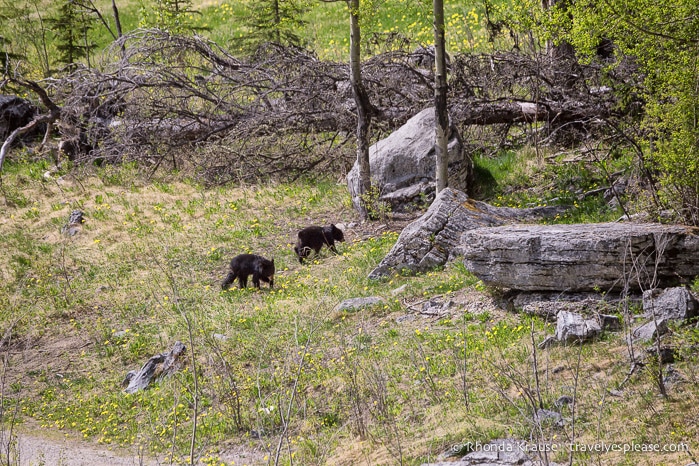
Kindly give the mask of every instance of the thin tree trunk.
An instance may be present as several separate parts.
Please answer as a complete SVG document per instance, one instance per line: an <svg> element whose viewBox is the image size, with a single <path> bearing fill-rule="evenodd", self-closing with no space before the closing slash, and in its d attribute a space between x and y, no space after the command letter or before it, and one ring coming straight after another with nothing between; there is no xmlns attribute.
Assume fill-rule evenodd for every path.
<svg viewBox="0 0 699 466"><path fill-rule="evenodd" d="M447 106L447 76L445 46L445 33L443 0L433 0L435 51L435 141L436 165L436 192L438 193L448 186L448 153L447 149L449 125Z"/></svg>
<svg viewBox="0 0 699 466"><path fill-rule="evenodd" d="M274 33L275 39L278 44L281 44L281 34L280 30L281 24L281 16L280 9L279 0L275 0L273 3L274 27Z"/></svg>
<svg viewBox="0 0 699 466"><path fill-rule="evenodd" d="M121 38L123 35L122 26L120 20L119 13L118 9L116 5L116 0L112 0L112 9L115 22L115 27L117 34L117 38Z"/></svg>
<svg viewBox="0 0 699 466"><path fill-rule="evenodd" d="M369 155L369 130L371 118L369 99L362 82L361 71L361 56L359 14L359 6L360 0L349 0L350 16L350 59L351 81L354 98L357 109L357 157L359 168L359 184L358 193L359 201L356 207L362 219L366 219L368 215L366 195L371 191L371 185Z"/></svg>

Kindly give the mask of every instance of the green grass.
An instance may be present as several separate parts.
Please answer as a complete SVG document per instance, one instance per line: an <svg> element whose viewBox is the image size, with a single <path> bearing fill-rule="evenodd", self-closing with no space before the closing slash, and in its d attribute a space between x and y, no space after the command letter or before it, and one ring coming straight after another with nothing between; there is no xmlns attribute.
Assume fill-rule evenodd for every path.
<svg viewBox="0 0 699 466"><path fill-rule="evenodd" d="M412 48L433 43L432 18L431 4L415 0L388 0L367 6L367 10L362 12L363 57L367 57L396 46L401 40L386 43L385 38L408 38ZM185 21L199 34L210 39L235 54L241 54L245 52L240 39L250 33L249 18L254 16L249 7L251 0L241 2L200 0L194 0L193 5L195 12L187 14ZM349 18L345 2L311 2L304 18L305 26L296 32L303 42L323 59L347 61L349 51ZM482 5L461 1L445 4L445 13L447 47L450 53L467 52L479 52L491 50L494 45L486 36L484 24L484 11ZM152 11L155 3L132 0L118 3L120 20L123 32L127 33L141 26L143 11ZM20 27L8 24L8 29L0 31L17 48L10 51L26 54L28 63L38 62L34 46L21 46L29 37L14 37ZM113 37L101 22L95 21L91 30L90 39L96 46L93 62L98 53L112 44ZM101 0L94 2L114 33L116 32L110 1ZM42 8L45 17L51 16L54 3L46 1ZM53 36L50 32L46 37L49 56L54 49ZM509 5L508 1L497 2L497 8L505 8ZM37 41L41 36L33 32ZM141 10L141 3L147 7Z"/></svg>
<svg viewBox="0 0 699 466"><path fill-rule="evenodd" d="M8 167L2 188L21 191L27 202L5 206L8 220L0 224L0 237L9 259L0 265L0 332L12 324L12 342L37 342L6 353L5 406L18 408L22 420L34 419L41 429L108 446L143 447L151 454L173 455L173 464L187 463L193 418L198 420L196 451L209 465L228 461L219 453L226 444L251 452L250 464L266 464L274 458L282 430L282 464L355 464L364 460L372 464L421 464L457 444L506 436L529 439L531 407L524 393L536 385L531 366L531 328L537 342L553 332L552 325L496 308L485 287L456 260L447 267L412 277L397 275L383 281L368 280L367 275L393 245L398 232L373 233L372 223L348 229L337 256L326 251L300 266L291 248L295 232L304 225L356 221L345 186L320 178L296 182L210 189L169 176L146 184L133 166L101 168L91 177L57 186L31 174L43 166L28 161ZM607 388L614 388L628 373L622 334L612 334L581 349L576 432L584 440L677 442L697 437L695 424L677 425L677 419L695 415L696 385L682 386L676 398L666 401L653 396L600 400ZM138 369L150 356L169 350L177 339L188 345L186 363L181 371L132 396L119 388L126 371ZM542 399L549 410L560 395L572 395L578 348L561 346L539 356ZM275 288L219 290L231 256L250 251L276 259ZM505 197L504 181L511 176L521 180L525 191L531 179L550 168L526 162L526 153L480 162L492 172ZM65 239L59 231L72 208L84 209L87 220L78 236ZM381 296L384 303L358 311L334 311L337 302L356 296ZM456 302L447 316L420 316L423 301L435 297ZM652 377L645 373L628 383L636 393L654 393ZM681 457L635 456L610 461L673 462ZM674 338L686 343L697 340L696 331L678 329ZM546 426L543 434L549 442L565 434L560 428ZM677 367L688 372L697 359L690 353ZM194 409L194 368L199 386L197 413ZM406 284L401 295L392 291Z"/></svg>
<svg viewBox="0 0 699 466"><path fill-rule="evenodd" d="M614 159L601 161L574 157L572 161L565 159L576 153L566 153L553 157L546 153L538 154L530 148L525 148L519 151L507 151L494 157L479 156L474 159L477 196L497 206L503 206L523 208L550 205L561 205L570 206L569 210L554 219L553 223L585 223L615 221L624 214L620 206L610 206L604 198L604 190L589 195L588 194L609 185L609 173L630 174L634 163L631 155L625 155ZM633 210L633 206L640 201L627 192L621 197L628 209Z"/></svg>

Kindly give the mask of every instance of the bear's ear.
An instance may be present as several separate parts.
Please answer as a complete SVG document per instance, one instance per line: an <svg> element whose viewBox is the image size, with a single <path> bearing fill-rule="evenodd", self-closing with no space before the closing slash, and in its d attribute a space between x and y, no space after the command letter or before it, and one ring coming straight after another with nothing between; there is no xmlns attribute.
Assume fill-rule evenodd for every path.
<svg viewBox="0 0 699 466"><path fill-rule="evenodd" d="M273 265L274 263L274 258L272 258L272 260L271 261Z"/></svg>
<svg viewBox="0 0 699 466"><path fill-rule="evenodd" d="M332 224L331 222L330 227L334 229L335 228L336 228L334 224Z"/></svg>

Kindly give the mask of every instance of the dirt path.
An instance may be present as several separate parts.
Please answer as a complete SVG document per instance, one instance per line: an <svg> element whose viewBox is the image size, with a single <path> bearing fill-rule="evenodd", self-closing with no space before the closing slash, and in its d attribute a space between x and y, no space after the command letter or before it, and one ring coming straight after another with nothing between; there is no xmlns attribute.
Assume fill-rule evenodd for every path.
<svg viewBox="0 0 699 466"><path fill-rule="evenodd" d="M139 458L136 451L131 452L124 449L110 449L106 447L100 447L70 439L46 436L36 436L26 432L18 433L18 460L12 463L21 466L132 466L140 465L153 466L159 464L156 460Z"/></svg>
<svg viewBox="0 0 699 466"><path fill-rule="evenodd" d="M42 431L35 433L25 429L17 433L18 443L18 448L11 458L10 464L14 466L157 466L171 463L158 461L154 458L145 458L139 457L137 449L117 448L92 444L61 436L51 432ZM256 466L265 463L262 453L233 447L230 451L221 454L220 459L228 464Z"/></svg>

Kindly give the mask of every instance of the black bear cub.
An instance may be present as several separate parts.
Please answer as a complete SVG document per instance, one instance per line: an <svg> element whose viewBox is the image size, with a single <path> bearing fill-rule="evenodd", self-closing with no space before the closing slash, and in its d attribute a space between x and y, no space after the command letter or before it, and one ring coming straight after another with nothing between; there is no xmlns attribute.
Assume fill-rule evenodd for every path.
<svg viewBox="0 0 699 466"><path fill-rule="evenodd" d="M334 253L338 253L335 247L335 241L344 242L344 235L342 230L332 224L324 227L316 226L309 226L299 231L296 246L294 246L294 250L299 259L299 263L303 263L303 259L307 257L313 249L317 255L324 244L327 245Z"/></svg>
<svg viewBox="0 0 699 466"><path fill-rule="evenodd" d="M240 254L232 259L230 266L230 271L222 283L222 289L225 290L238 278L240 288L246 288L248 276L252 274L252 281L254 286L259 289L261 280L269 284L269 288L273 288L273 280L275 272L274 260L268 260L261 256L252 254Z"/></svg>

